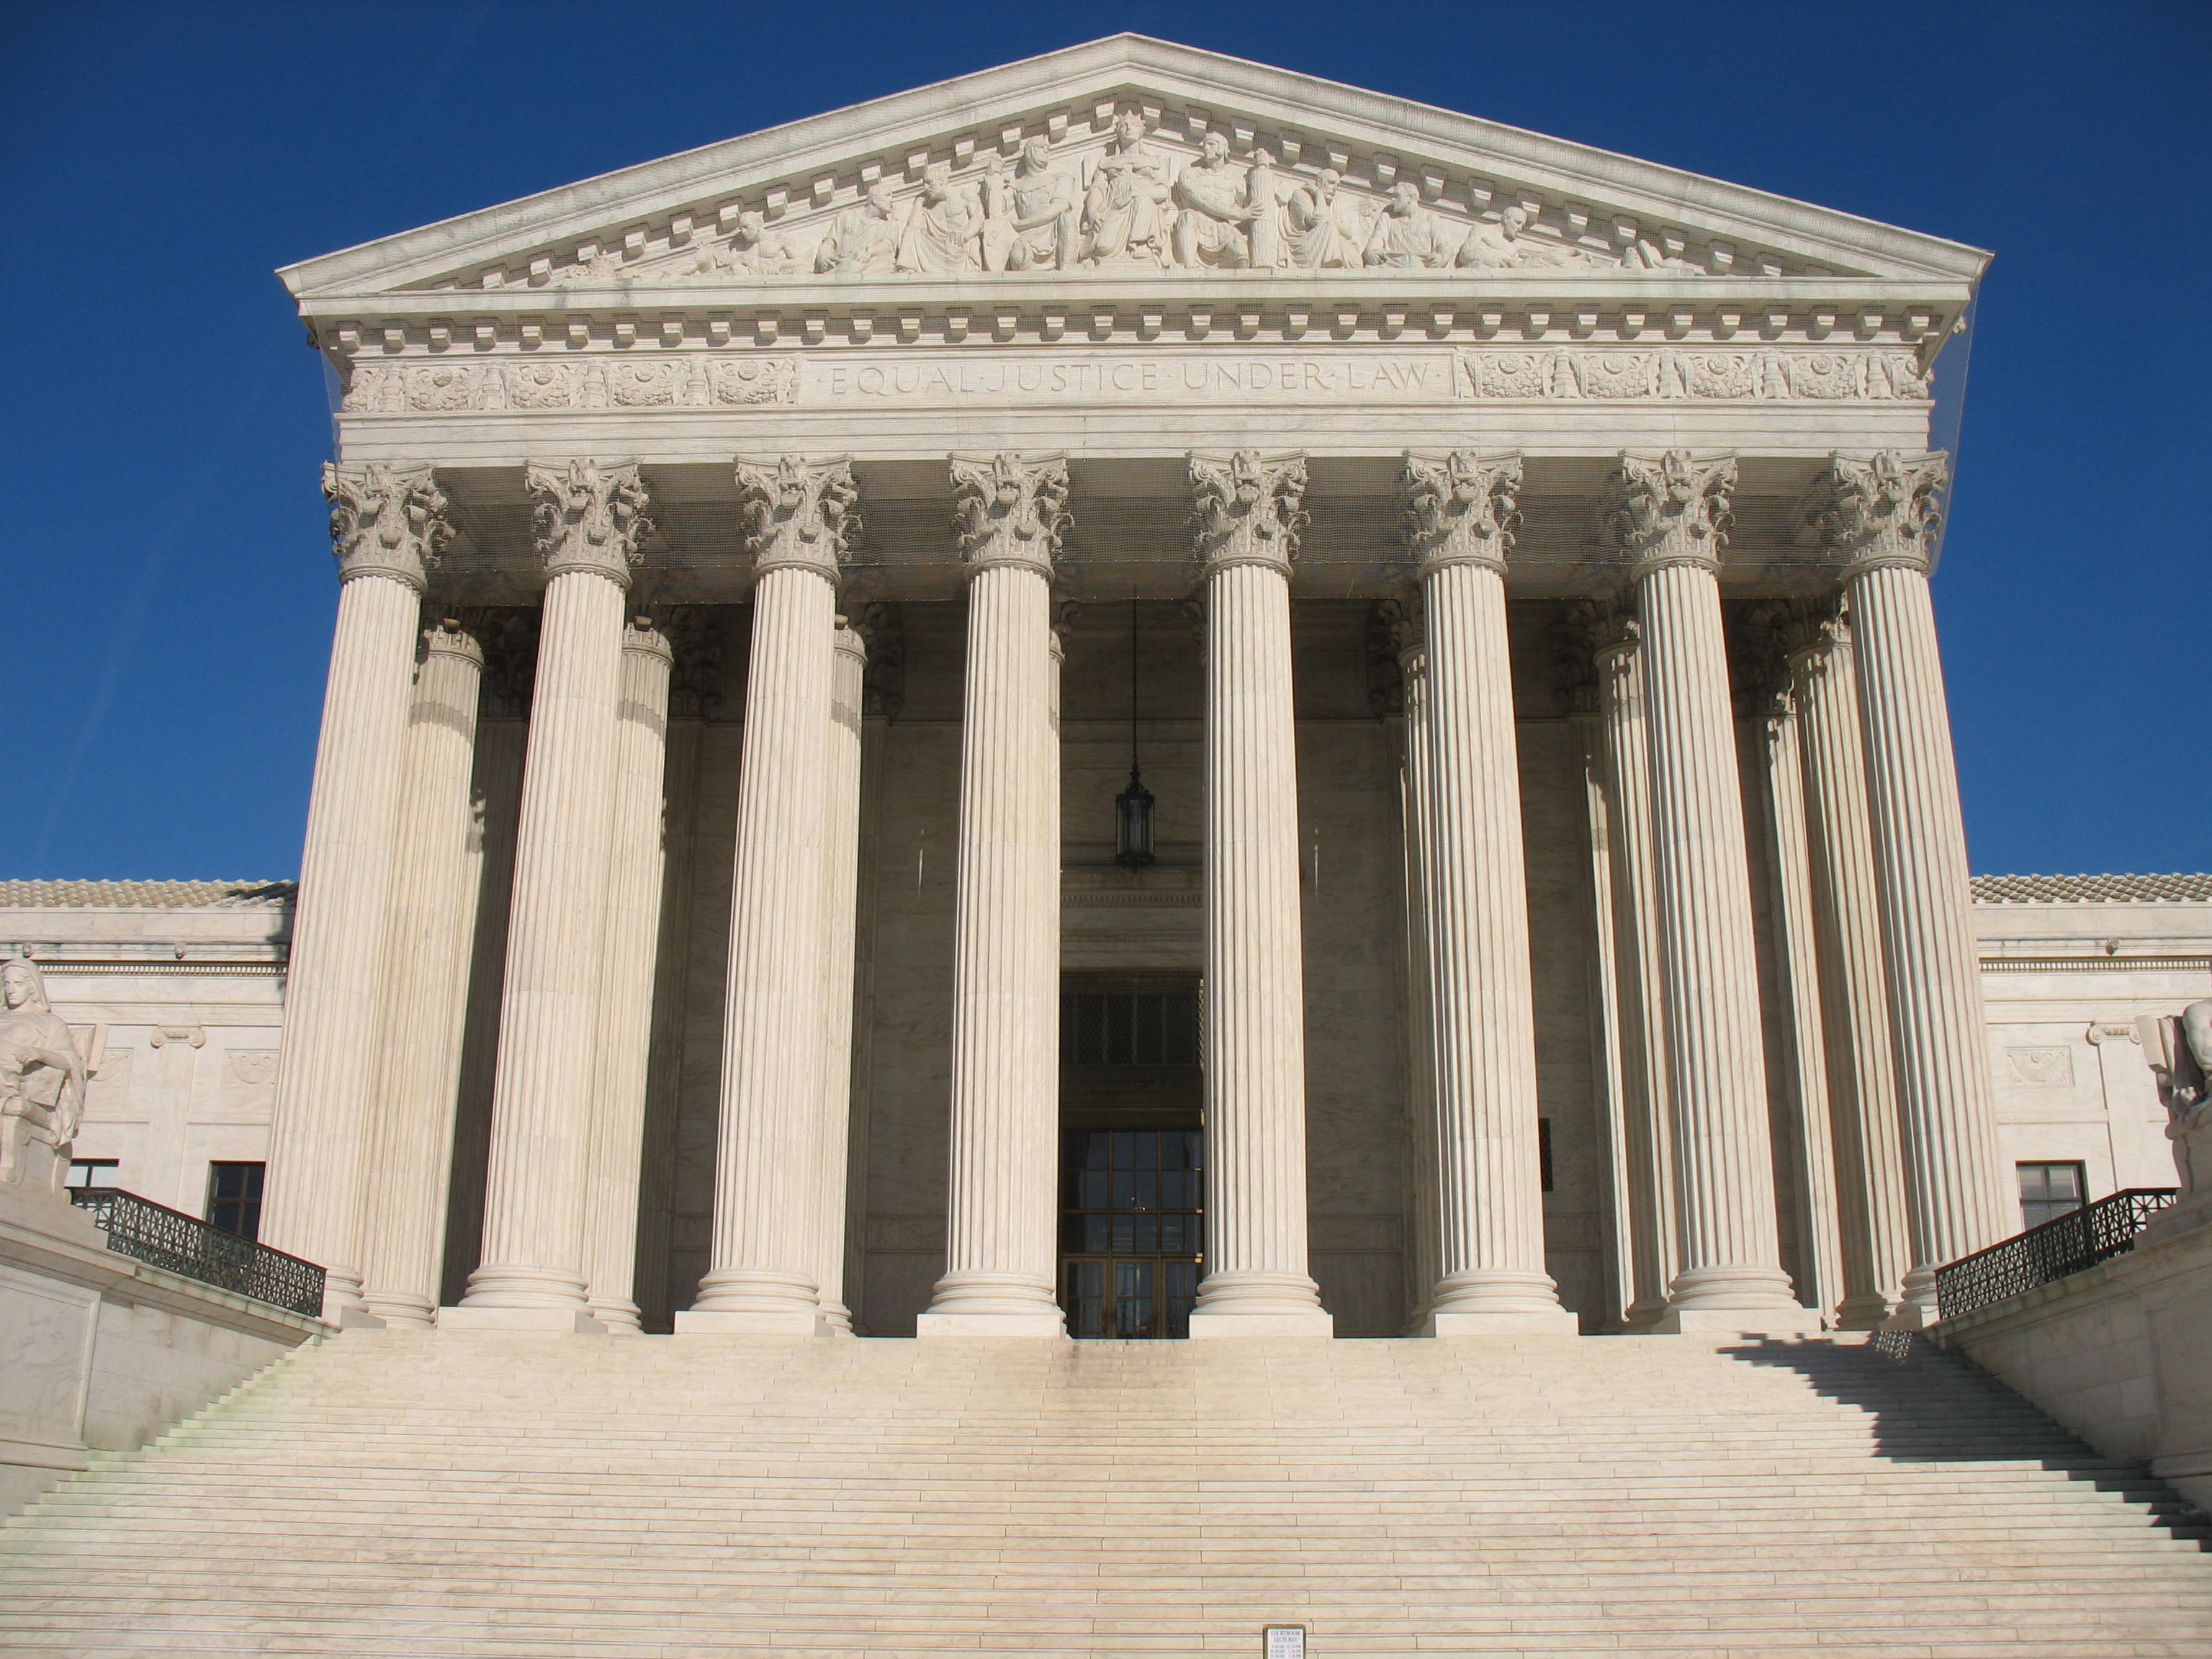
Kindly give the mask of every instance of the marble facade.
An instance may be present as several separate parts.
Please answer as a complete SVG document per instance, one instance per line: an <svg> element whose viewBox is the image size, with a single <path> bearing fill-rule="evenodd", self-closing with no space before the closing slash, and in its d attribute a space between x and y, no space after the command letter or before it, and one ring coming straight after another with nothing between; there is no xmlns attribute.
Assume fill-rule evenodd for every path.
<svg viewBox="0 0 2212 1659"><path fill-rule="evenodd" d="M327 489L342 587L271 1124L267 1239L330 1267L333 1317L450 1328L1056 1335L1057 1012L1065 975L1175 975L1203 985L1208 1247L1192 1335L1809 1328L1923 1316L1931 1268L2014 1231L1928 584L1948 477L1930 386L1986 257L1953 243L1212 55L1126 36L924 88L309 261L283 274L342 388ZM1112 856L1134 678L1161 858L1133 872Z"/></svg>

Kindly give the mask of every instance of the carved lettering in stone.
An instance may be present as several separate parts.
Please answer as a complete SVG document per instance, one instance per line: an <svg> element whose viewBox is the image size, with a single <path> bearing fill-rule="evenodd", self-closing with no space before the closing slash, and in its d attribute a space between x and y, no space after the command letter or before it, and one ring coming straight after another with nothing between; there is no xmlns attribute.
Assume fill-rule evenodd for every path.
<svg viewBox="0 0 2212 1659"><path fill-rule="evenodd" d="M533 533L550 578L576 570L591 571L627 586L631 568L641 561L641 542L653 528L645 511L648 501L636 462L603 464L586 459L556 465L529 464L526 468L526 488L533 502Z"/></svg>
<svg viewBox="0 0 2212 1659"><path fill-rule="evenodd" d="M1929 566L1940 518L1935 501L1948 477L1948 457L1940 452L1914 455L1881 452L1861 459L1837 453L1798 507L1800 540L1839 556L1848 572L1892 565L1925 571Z"/></svg>
<svg viewBox="0 0 2212 1659"><path fill-rule="evenodd" d="M949 463L956 502L953 524L961 556L972 571L996 564L1024 564L1050 576L1070 516L1066 509L1068 487L1066 456L1060 454L1030 456L1005 453L988 456L952 456Z"/></svg>
<svg viewBox="0 0 2212 1659"><path fill-rule="evenodd" d="M447 498L428 465L372 463L324 465L323 490L331 504L331 533L342 581L370 574L397 579L421 591L453 536Z"/></svg>
<svg viewBox="0 0 2212 1659"><path fill-rule="evenodd" d="M2071 1052L2067 1047L2016 1047L2005 1050L2014 1083L2032 1086L2069 1086L2074 1081Z"/></svg>
<svg viewBox="0 0 2212 1659"><path fill-rule="evenodd" d="M836 580L843 561L858 544L863 525L856 509L858 496L848 457L805 458L787 455L779 458L736 461L735 472L744 517L747 544L757 574L784 567L807 568Z"/></svg>
<svg viewBox="0 0 2212 1659"><path fill-rule="evenodd" d="M1296 556L1300 533L1307 520L1301 506L1306 484L1306 458L1302 454L1269 455L1246 450L1222 455L1190 454L1188 471L1194 494L1192 517L1196 560L1202 574L1237 563L1262 563L1287 574Z"/></svg>
<svg viewBox="0 0 2212 1659"><path fill-rule="evenodd" d="M1734 455L1698 457L1672 450L1657 457L1620 453L1608 483L1608 495L1601 513L1601 531L1606 545L1645 570L1681 562L1716 568L1725 544L1738 469Z"/></svg>
<svg viewBox="0 0 2212 1659"><path fill-rule="evenodd" d="M1400 481L1404 506L1401 526L1423 574L1448 564L1480 564L1503 573L1521 518L1516 499L1522 476L1522 459L1517 453L1484 459L1464 450L1437 455L1407 453Z"/></svg>

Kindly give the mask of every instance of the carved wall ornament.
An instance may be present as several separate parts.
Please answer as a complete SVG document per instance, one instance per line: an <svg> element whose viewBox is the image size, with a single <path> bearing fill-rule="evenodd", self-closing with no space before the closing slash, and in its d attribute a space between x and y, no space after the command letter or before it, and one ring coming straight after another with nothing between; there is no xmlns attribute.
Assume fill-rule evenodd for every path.
<svg viewBox="0 0 2212 1659"><path fill-rule="evenodd" d="M558 465L527 464L525 485L533 504L533 535L550 579L575 570L591 571L627 586L632 568L642 561L640 544L653 527L645 513L647 499L637 462L605 464L587 459L573 459Z"/></svg>
<svg viewBox="0 0 2212 1659"><path fill-rule="evenodd" d="M1654 457L1620 453L1611 476L1601 520L1601 538L1617 556L1637 565L1638 574L1671 563L1690 563L1717 569L1726 542L1739 466L1734 455L1696 457L1678 450Z"/></svg>
<svg viewBox="0 0 2212 1659"><path fill-rule="evenodd" d="M453 537L448 500L428 464L325 463L323 490L331 504L331 534L343 581L368 574L398 579L421 592Z"/></svg>
<svg viewBox="0 0 2212 1659"><path fill-rule="evenodd" d="M757 575L775 568L791 567L810 569L836 581L843 562L858 545L863 528L848 456L811 459L787 455L772 459L738 459L734 471L744 517L746 541Z"/></svg>
<svg viewBox="0 0 2212 1659"><path fill-rule="evenodd" d="M1021 564L1051 575L1071 517L1067 510L1068 486L1066 458L1060 453L1024 457L1013 452L986 456L953 455L950 459L951 483L957 501L952 523L961 556L971 572L997 564Z"/></svg>
<svg viewBox="0 0 2212 1659"><path fill-rule="evenodd" d="M2033 1086L2067 1086L2074 1082L2071 1049L2063 1046L2009 1048L2005 1051L2014 1084Z"/></svg>
<svg viewBox="0 0 2212 1659"><path fill-rule="evenodd" d="M1837 453L1799 506L1800 539L1839 556L1847 574L1880 567L1898 567L1926 571L1932 562L1936 534L1941 524L1936 501L1948 477L1948 455L1939 452L1912 455L1882 451L1862 459Z"/></svg>
<svg viewBox="0 0 2212 1659"><path fill-rule="evenodd" d="M1306 458L1302 454L1266 455L1257 452L1244 451L1222 455L1190 454L1188 471L1194 494L1192 514L1195 558L1201 575L1237 563L1262 563L1288 574L1307 519L1301 507L1306 483Z"/></svg>
<svg viewBox="0 0 2212 1659"><path fill-rule="evenodd" d="M276 1051L230 1050L228 1056L230 1074L239 1084L250 1087L258 1087L274 1083L277 1073L278 1054Z"/></svg>
<svg viewBox="0 0 2212 1659"><path fill-rule="evenodd" d="M1400 483L1405 507L1401 523L1422 574L1450 564L1479 564L1503 574L1521 519L1516 500L1522 477L1522 459L1517 454L1483 458L1465 450L1440 454L1406 453Z"/></svg>

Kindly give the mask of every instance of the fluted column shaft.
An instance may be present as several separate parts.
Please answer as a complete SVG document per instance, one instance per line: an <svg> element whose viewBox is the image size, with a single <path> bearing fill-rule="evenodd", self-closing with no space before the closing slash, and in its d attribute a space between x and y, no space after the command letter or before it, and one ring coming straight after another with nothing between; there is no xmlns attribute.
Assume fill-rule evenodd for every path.
<svg viewBox="0 0 2212 1659"><path fill-rule="evenodd" d="M1429 936L1431 848L1427 650L1418 622L1413 622L1399 653L1402 691L1401 803L1404 863L1410 1200L1407 1224L1409 1328L1419 1327L1443 1271L1439 1237L1432 973Z"/></svg>
<svg viewBox="0 0 2212 1659"><path fill-rule="evenodd" d="M840 618L835 632L822 786L825 849L822 916L823 946L822 1110L817 1178L820 1194L815 1220L815 1270L823 1319L832 1331L850 1334L853 1322L844 1290L853 1056L854 995L863 692L867 653L861 635Z"/></svg>
<svg viewBox="0 0 2212 1659"><path fill-rule="evenodd" d="M391 881L420 599L416 588L381 573L344 582L340 597L301 861L301 891L288 969L283 1060L272 1126L264 1242L324 1265L329 1273L325 1310L360 1304L362 1285L359 1226L364 1133L374 1070L383 934Z"/></svg>
<svg viewBox="0 0 2212 1659"><path fill-rule="evenodd" d="M483 658L478 641L456 625L426 629L406 739L405 785L397 842L397 870L387 918L363 1233L366 1304L389 1325L428 1328L437 1306L479 862L472 849L474 750Z"/></svg>
<svg viewBox="0 0 2212 1659"><path fill-rule="evenodd" d="M360 1223L369 1094L374 1084L383 950L425 569L444 544L446 501L427 466L331 465L323 472L342 583L301 860L301 888L288 970L284 1040L271 1131L263 1240L326 1267L325 1315L359 1319L362 1295Z"/></svg>
<svg viewBox="0 0 2212 1659"><path fill-rule="evenodd" d="M1206 720L1205 1082L1208 1135L1206 1272L1192 1322L1193 1336L1249 1334L1330 1329L1308 1268L1303 962L1294 722L1287 571L1267 563L1237 562L1216 568L1206 580Z"/></svg>
<svg viewBox="0 0 2212 1659"><path fill-rule="evenodd" d="M1818 644L1794 656L1795 695L1802 731L1802 750L1842 1251L1839 1326L1849 1330L1878 1328L1896 1309L1911 1261L1896 1079L1856 670L1851 646L1838 623Z"/></svg>
<svg viewBox="0 0 2212 1659"><path fill-rule="evenodd" d="M599 992L597 1066L588 1163L584 1264L591 1311L609 1330L634 1332L641 1328L635 1287L643 1133L662 893L665 778L671 653L666 640L641 621L624 633L614 745L614 776Z"/></svg>
<svg viewBox="0 0 2212 1659"><path fill-rule="evenodd" d="M1662 1316L1678 1261L1664 1008L1664 964L1660 945L1656 872L1652 838L1650 759L1640 629L1624 617L1623 625L1597 653L1605 790L1614 911L1600 923L1611 928L1615 940L1623 1074L1628 1097L1625 1108L1632 1288L1624 1319L1631 1328L1646 1327Z"/></svg>
<svg viewBox="0 0 2212 1659"><path fill-rule="evenodd" d="M587 1149L590 1144L624 607L625 585L597 570L571 569L555 574L545 590L518 829L481 1258L459 1311L540 1311L573 1328L590 1328L582 1257ZM483 1322L447 1315L441 1323L461 1328Z"/></svg>
<svg viewBox="0 0 2212 1659"><path fill-rule="evenodd" d="M1781 1029L1779 1092L1789 1109L1790 1172L1796 1189L1796 1225L1802 1277L1796 1286L1800 1303L1830 1317L1840 1300L1840 1247L1829 1085L1803 779L1800 716L1786 696L1773 698L1766 712L1748 724L1746 743L1757 748L1747 767L1766 785L1760 793L1766 818L1770 919Z"/></svg>
<svg viewBox="0 0 2212 1659"><path fill-rule="evenodd" d="M1655 852L1674 1137L1680 1259L1661 1328L1716 1322L1731 1328L1796 1328L1811 1317L1794 1302L1780 1261L1747 848L1717 580L1711 563L1662 561L1643 574L1636 589L1647 665Z"/></svg>
<svg viewBox="0 0 2212 1659"><path fill-rule="evenodd" d="M1931 599L1924 569L1887 562L1860 570L1846 588L1864 738L1881 928L1900 1107L1911 1261L1899 1317L1917 1324L1934 1318L1933 1269L1984 1247L2012 1231L2015 1217L2004 1190L1968 883L1966 843Z"/></svg>
<svg viewBox="0 0 2212 1659"><path fill-rule="evenodd" d="M1051 728L1050 582L1043 569L1009 562L976 569L969 582L956 902L950 1176L946 1268L919 1330L926 1337L977 1333L1059 1335L1065 1325L1055 1300L1054 1194L1056 1169L1059 816L1057 750Z"/></svg>
<svg viewBox="0 0 2212 1659"><path fill-rule="evenodd" d="M1516 752L1502 568L1486 562L1456 559L1431 565L1422 581L1428 635L1432 853L1430 885L1442 1271L1425 1326L1431 1335L1522 1330L1573 1333L1576 1319L1561 1309L1546 1266L1537 1120L1534 1008Z"/></svg>
<svg viewBox="0 0 2212 1659"><path fill-rule="evenodd" d="M813 1230L823 1042L823 781L836 596L832 576L824 569L789 563L764 570L755 585L738 818L711 1265L692 1309L676 1316L677 1329L810 1334L821 1330Z"/></svg>

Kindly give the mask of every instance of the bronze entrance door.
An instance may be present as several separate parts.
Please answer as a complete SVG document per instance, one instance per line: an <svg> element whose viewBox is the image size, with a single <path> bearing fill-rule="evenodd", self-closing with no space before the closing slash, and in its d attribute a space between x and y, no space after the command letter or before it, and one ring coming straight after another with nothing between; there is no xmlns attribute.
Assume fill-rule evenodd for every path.
<svg viewBox="0 0 2212 1659"><path fill-rule="evenodd" d="M1142 1339L1186 1337L1200 1272L1203 1242L1202 1133L1194 1128L1070 1129L1062 1135L1062 1302L1072 1337Z"/></svg>

